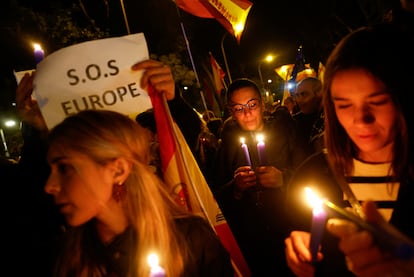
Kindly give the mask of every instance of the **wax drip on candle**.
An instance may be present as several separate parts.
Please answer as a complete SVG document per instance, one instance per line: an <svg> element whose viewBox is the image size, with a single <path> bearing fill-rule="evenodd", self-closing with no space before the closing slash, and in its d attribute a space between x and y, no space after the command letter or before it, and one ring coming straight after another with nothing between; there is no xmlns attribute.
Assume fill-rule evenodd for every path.
<svg viewBox="0 0 414 277"><path fill-rule="evenodd" d="M243 137L240 138L241 147L243 151L246 161L247 165L251 166L252 165L251 162L250 156L247 144L245 142L245 138Z"/></svg>

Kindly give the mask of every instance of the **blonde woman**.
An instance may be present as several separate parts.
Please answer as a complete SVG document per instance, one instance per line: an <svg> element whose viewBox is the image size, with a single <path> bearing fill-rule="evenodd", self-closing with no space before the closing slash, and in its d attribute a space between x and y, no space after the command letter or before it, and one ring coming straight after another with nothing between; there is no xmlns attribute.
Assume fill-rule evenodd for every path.
<svg viewBox="0 0 414 277"><path fill-rule="evenodd" d="M165 190L165 186L149 166L149 142L142 127L126 116L112 111L98 111L88 110L68 118L51 130L49 137L49 148L47 158L51 171L44 190L53 196L55 202L70 227L64 235L65 240L56 265L56 276L149 276L150 270L147 259L150 253L154 252L158 255L161 267L165 270L167 276L233 276L232 268L228 254L209 225L202 219L188 214L178 207Z"/></svg>

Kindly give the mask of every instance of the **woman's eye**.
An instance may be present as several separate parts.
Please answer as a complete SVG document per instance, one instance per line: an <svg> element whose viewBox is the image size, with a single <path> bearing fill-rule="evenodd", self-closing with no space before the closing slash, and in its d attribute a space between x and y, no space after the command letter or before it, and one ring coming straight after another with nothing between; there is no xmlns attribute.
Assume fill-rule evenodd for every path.
<svg viewBox="0 0 414 277"><path fill-rule="evenodd" d="M352 106L350 105L352 104L337 104L336 107L338 109L346 109Z"/></svg>
<svg viewBox="0 0 414 277"><path fill-rule="evenodd" d="M57 165L57 169L59 173L64 174L68 174L73 167L70 165L62 163L61 163Z"/></svg>
<svg viewBox="0 0 414 277"><path fill-rule="evenodd" d="M384 105L388 103L389 103L390 100L388 99L381 99L383 100L371 101L370 104L372 105L379 106Z"/></svg>

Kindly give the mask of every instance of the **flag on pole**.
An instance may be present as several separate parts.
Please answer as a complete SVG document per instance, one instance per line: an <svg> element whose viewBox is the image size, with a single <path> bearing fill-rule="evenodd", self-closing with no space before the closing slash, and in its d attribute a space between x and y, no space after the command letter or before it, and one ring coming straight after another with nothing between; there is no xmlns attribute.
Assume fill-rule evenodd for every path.
<svg viewBox="0 0 414 277"><path fill-rule="evenodd" d="M321 63L323 62L319 62L318 69L318 71L317 75L318 79L322 81L322 83L324 78L325 66Z"/></svg>
<svg viewBox="0 0 414 277"><path fill-rule="evenodd" d="M204 217L210 224L215 231L223 245L230 254L236 277L249 277L251 274L246 262L228 225L196 161L179 128L172 118L166 99L164 94L157 93L150 85L149 90L149 95L153 106L155 119L158 132L163 133L159 138L161 162L161 166L165 181L173 194L178 204L182 205L194 213Z"/></svg>
<svg viewBox="0 0 414 277"><path fill-rule="evenodd" d="M214 18L230 33L240 42L240 39L245 26L246 20L253 3L247 0L175 0L177 6L190 13L196 16L207 18Z"/></svg>
<svg viewBox="0 0 414 277"><path fill-rule="evenodd" d="M205 5L198 0L175 0L176 5L183 10L195 16L203 18L214 18L214 15L210 13L210 12L205 6Z"/></svg>
<svg viewBox="0 0 414 277"><path fill-rule="evenodd" d="M294 64L286 64L288 65L284 65L277 68L275 68L275 72L284 80L284 86L283 95L281 103L281 105L284 105L284 102L286 98L290 96L289 84L288 80L291 78L291 74L294 67Z"/></svg>
<svg viewBox="0 0 414 277"><path fill-rule="evenodd" d="M294 66L294 64L288 64L275 68L275 72L285 81L289 80L290 77Z"/></svg>
<svg viewBox="0 0 414 277"><path fill-rule="evenodd" d="M304 53L303 47L304 46L300 45L297 50L297 54L296 59L294 66L292 70L291 77L291 81L296 82L296 78L298 73L306 69Z"/></svg>
<svg viewBox="0 0 414 277"><path fill-rule="evenodd" d="M312 68L311 69L310 64L305 64L305 69L301 70L303 71L298 72L296 76L296 80L295 80L297 83L307 77L317 77L316 71Z"/></svg>
<svg viewBox="0 0 414 277"><path fill-rule="evenodd" d="M209 53L210 57L210 61L212 69L213 77L214 84L216 92L217 95L220 96L223 89L224 90L225 89L224 82L225 73L220 66L213 56L211 52Z"/></svg>
<svg viewBox="0 0 414 277"><path fill-rule="evenodd" d="M253 4L253 3L247 0L201 0L209 10L215 17L224 27L228 32L235 36L235 37L239 43L241 36L244 29L248 14Z"/></svg>

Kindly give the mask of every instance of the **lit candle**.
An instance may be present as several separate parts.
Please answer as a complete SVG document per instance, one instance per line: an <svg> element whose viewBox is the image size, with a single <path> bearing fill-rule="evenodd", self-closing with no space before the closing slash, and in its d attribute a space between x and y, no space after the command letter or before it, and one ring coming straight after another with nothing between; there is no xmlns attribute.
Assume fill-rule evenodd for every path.
<svg viewBox="0 0 414 277"><path fill-rule="evenodd" d="M159 260L157 255L153 253L152 253L148 256L147 260L150 267L150 277L164 277L166 276L165 271L160 265L159 267Z"/></svg>
<svg viewBox="0 0 414 277"><path fill-rule="evenodd" d="M34 51L35 63L36 65L42 61L44 57L44 52L42 48L39 44L35 43L34 46Z"/></svg>
<svg viewBox="0 0 414 277"><path fill-rule="evenodd" d="M317 255L319 248L320 243L323 235L327 218L327 212L322 208L323 200L318 197L310 188L306 187L305 189L309 203L313 206L312 216L311 234L310 241L310 249L312 257L312 261L314 264L317 260Z"/></svg>
<svg viewBox="0 0 414 277"><path fill-rule="evenodd" d="M259 165L263 165L266 164L265 150L264 135L260 134L259 133L256 137L257 143L257 148L259 161Z"/></svg>
<svg viewBox="0 0 414 277"><path fill-rule="evenodd" d="M246 138L242 137L240 138L241 146L241 147L243 151L246 161L246 163L250 166L251 166L251 162L248 148L247 144L245 143L245 139Z"/></svg>

